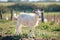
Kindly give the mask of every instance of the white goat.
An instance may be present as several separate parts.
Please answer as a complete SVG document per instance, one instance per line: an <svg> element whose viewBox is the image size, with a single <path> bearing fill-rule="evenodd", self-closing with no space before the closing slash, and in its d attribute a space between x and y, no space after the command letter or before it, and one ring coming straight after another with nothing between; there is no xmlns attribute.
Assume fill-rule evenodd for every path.
<svg viewBox="0 0 60 40"><path fill-rule="evenodd" d="M35 36L34 33L35 27L38 25L39 21L40 18L39 18L41 15L41 10L40 12L36 11L36 13L27 13L21 12L17 19L17 21L16 32L17 36L19 33L22 33L22 26L28 26L30 29L33 36Z"/></svg>

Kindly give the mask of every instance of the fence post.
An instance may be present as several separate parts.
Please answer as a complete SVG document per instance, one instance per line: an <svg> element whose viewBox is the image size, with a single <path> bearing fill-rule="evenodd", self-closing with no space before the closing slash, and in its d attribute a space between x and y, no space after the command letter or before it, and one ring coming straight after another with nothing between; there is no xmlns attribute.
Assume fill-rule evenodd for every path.
<svg viewBox="0 0 60 40"><path fill-rule="evenodd" d="M41 21L44 22L44 12L45 11L41 10Z"/></svg>
<svg viewBox="0 0 60 40"><path fill-rule="evenodd" d="M2 19L2 10L0 10L0 19Z"/></svg>
<svg viewBox="0 0 60 40"><path fill-rule="evenodd" d="M13 14L14 10L12 8L11 10L11 20L13 20Z"/></svg>

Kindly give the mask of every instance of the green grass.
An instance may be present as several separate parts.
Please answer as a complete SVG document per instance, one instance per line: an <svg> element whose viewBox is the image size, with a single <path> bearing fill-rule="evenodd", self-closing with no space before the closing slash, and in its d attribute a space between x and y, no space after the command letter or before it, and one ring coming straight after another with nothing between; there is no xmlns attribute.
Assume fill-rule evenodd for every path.
<svg viewBox="0 0 60 40"><path fill-rule="evenodd" d="M11 34L13 32L14 33L15 28L14 30L15 27L14 23L11 22L11 21L0 20L0 26L1 32L3 32L7 34Z"/></svg>
<svg viewBox="0 0 60 40"><path fill-rule="evenodd" d="M53 22L49 22L47 23L42 23L37 26L35 30L36 39L37 38L54 38L52 37L59 38L60 36L60 25L58 25ZM15 27L16 29L16 20L12 22L13 21L7 20L9 21L4 20L0 20L0 34L3 35L1 34L2 32L7 35L11 35L11 34L15 35L16 31ZM60 15L60 12L45 12L44 16L45 15L46 16L47 15L51 15L49 16L53 15L51 16L56 15ZM27 27L23 27L22 31L23 31L24 34L28 34L29 32L29 28ZM10 19L10 15L12 15L8 12L3 14L3 18L5 18L7 15ZM16 12L18 16L18 14L20 12Z"/></svg>
<svg viewBox="0 0 60 40"><path fill-rule="evenodd" d="M40 23L42 24L38 24L40 25L36 27L35 32L36 38L50 38L54 37L59 38L60 36L60 26L58 26L54 24L51 25L51 23ZM13 34L13 36L16 32L15 29L16 25L16 21L12 22L13 21L0 20L0 35L1 33L2 32L7 35L9 35ZM29 32L29 28L27 27L23 27L23 32L24 34L28 34Z"/></svg>
<svg viewBox="0 0 60 40"><path fill-rule="evenodd" d="M58 25L52 22L48 23L42 23L37 26L35 30L36 39L37 38L54 38L52 37L59 38L60 40L60 25ZM11 34L15 35L16 31L16 28L15 30L16 26L16 21L13 21L13 22L10 20L6 21L6 20L0 20L0 35L2 35L2 33L6 35L11 35ZM44 5L46 6L51 4L55 4L60 5L60 2L35 2L31 4L39 5L39 6L43 4ZM53 15L52 16L56 15L60 15L60 12L45 12L44 16L45 15L46 16L47 15L51 15L49 16ZM8 2L10 3L0 3L0 7L1 6L9 6L17 4L12 2L13 3ZM24 34L28 34L29 32L28 28L29 29L28 27L23 27L23 29L22 29ZM11 16L10 12L5 13L3 14L3 18L5 19L6 16L10 18L10 14ZM19 14L19 12L15 12L18 14ZM20 34L19 36L21 36ZM7 5L5 5L5 4L6 4ZM0 38L1 38L1 37L0 36Z"/></svg>

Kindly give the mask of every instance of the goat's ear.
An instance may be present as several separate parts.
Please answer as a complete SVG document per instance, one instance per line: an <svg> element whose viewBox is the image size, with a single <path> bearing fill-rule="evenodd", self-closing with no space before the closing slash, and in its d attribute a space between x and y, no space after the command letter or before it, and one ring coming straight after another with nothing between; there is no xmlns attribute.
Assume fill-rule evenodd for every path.
<svg viewBox="0 0 60 40"><path fill-rule="evenodd" d="M35 10L33 13L36 14Z"/></svg>
<svg viewBox="0 0 60 40"><path fill-rule="evenodd" d="M36 12L33 14L38 14Z"/></svg>
<svg viewBox="0 0 60 40"><path fill-rule="evenodd" d="M35 12L34 14L36 14Z"/></svg>
<svg viewBox="0 0 60 40"><path fill-rule="evenodd" d="M33 12L34 13L35 13L34 9Z"/></svg>

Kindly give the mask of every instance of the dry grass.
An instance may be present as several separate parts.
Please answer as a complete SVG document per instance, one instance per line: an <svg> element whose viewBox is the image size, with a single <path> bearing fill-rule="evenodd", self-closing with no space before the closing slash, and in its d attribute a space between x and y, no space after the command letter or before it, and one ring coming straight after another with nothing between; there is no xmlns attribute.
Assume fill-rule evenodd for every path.
<svg viewBox="0 0 60 40"><path fill-rule="evenodd" d="M38 6L43 5L48 6L46 5L55 4L60 5L60 2L20 2L17 4L33 4ZM0 6L9 6L14 5L18 2L0 2Z"/></svg>

